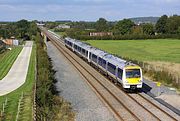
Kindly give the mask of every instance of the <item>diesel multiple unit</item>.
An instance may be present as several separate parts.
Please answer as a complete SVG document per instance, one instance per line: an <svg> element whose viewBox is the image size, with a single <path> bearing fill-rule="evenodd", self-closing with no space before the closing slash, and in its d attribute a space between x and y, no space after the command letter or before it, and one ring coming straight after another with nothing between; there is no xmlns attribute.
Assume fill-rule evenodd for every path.
<svg viewBox="0 0 180 121"><path fill-rule="evenodd" d="M89 63L94 65L95 67L99 69L111 78L117 82L118 82L126 89L141 89L142 87L143 81L142 74L142 70L139 66L122 59L119 58L106 52L99 49L93 47L82 42L81 41L69 38L65 38L65 46L72 50L73 52L77 54L81 57L88 61Z"/></svg>

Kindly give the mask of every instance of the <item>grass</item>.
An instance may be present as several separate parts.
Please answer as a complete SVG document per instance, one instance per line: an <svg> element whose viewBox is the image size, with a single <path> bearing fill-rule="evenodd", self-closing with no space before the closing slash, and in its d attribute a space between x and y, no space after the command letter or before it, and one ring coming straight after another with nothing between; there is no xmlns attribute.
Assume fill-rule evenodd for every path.
<svg viewBox="0 0 180 121"><path fill-rule="evenodd" d="M33 94L32 96L33 90L33 88L35 80L35 74L36 54L36 48L37 47L33 46L33 50L32 50L30 62L28 70L27 79L26 77L26 82L20 87L16 90L4 96L0 96L0 111L2 108L2 104L5 100L7 98L8 100L7 105L5 109L5 120L11 121L9 120L15 120L17 112L18 102L20 97L23 91L24 95L24 97L22 101L22 105L20 115L20 120L29 121L33 120L32 119L32 102Z"/></svg>
<svg viewBox="0 0 180 121"><path fill-rule="evenodd" d="M54 32L57 34L63 36L67 36L66 32Z"/></svg>
<svg viewBox="0 0 180 121"><path fill-rule="evenodd" d="M9 71L15 61L22 49L22 47L20 46L16 47L14 47L11 51L7 51L2 54L0 54L0 80L2 80L6 75Z"/></svg>
<svg viewBox="0 0 180 121"><path fill-rule="evenodd" d="M146 61L162 61L169 62L180 63L180 40L174 39L175 40L167 39L159 39L155 40L110 40L88 40L87 42L93 46L97 47L110 53L118 55L123 57L127 57L133 59L133 60Z"/></svg>

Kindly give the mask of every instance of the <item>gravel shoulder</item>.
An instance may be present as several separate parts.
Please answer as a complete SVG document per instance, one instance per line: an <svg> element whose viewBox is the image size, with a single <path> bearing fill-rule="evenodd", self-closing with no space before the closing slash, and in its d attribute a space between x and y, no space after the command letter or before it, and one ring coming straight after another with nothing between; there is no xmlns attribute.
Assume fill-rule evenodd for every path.
<svg viewBox="0 0 180 121"><path fill-rule="evenodd" d="M168 87L164 85L162 85L159 87L158 88L157 83L149 80L144 79L144 86L143 84L144 88L143 91L147 94L152 97L159 102L170 109L176 113L180 115L180 94L173 88Z"/></svg>
<svg viewBox="0 0 180 121"><path fill-rule="evenodd" d="M83 79L79 73L77 71L64 57L50 42L47 43L48 47L48 54L52 60L54 67L54 68L57 72L56 73L56 77L58 81L56 85L57 88L60 93L58 94L61 96L72 104L73 109L76 113L76 115L75 120L80 121L115 121L115 119L108 109L107 108L100 100L97 96Z"/></svg>

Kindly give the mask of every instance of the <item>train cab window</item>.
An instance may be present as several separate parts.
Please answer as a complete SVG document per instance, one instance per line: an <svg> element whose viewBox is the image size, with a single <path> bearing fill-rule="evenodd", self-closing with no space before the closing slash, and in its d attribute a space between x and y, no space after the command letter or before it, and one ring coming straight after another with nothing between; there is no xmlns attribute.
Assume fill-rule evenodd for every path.
<svg viewBox="0 0 180 121"><path fill-rule="evenodd" d="M123 70L119 68L118 69L118 75L117 75L119 79L121 79L122 81Z"/></svg>
<svg viewBox="0 0 180 121"><path fill-rule="evenodd" d="M114 75L115 75L116 70L116 66L110 63L108 63L108 71Z"/></svg>
<svg viewBox="0 0 180 121"><path fill-rule="evenodd" d="M97 62L97 56L93 54L92 55L92 59L96 64Z"/></svg>
<svg viewBox="0 0 180 121"><path fill-rule="evenodd" d="M140 69L126 69L126 78L140 78L141 74L140 73Z"/></svg>

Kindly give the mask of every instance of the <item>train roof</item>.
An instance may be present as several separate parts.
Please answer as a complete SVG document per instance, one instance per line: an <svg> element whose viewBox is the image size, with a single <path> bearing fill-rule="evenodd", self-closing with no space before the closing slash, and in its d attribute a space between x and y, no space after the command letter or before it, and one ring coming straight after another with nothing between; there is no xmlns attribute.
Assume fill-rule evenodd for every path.
<svg viewBox="0 0 180 121"><path fill-rule="evenodd" d="M71 42L75 42L75 39L74 39L67 37L64 39Z"/></svg>
<svg viewBox="0 0 180 121"><path fill-rule="evenodd" d="M92 51L90 52L102 58L107 54L109 53L106 53L106 52L94 47L92 47L90 51Z"/></svg>
<svg viewBox="0 0 180 121"><path fill-rule="evenodd" d="M88 45L85 43L84 43L79 40L72 39L70 38L64 38L67 40L79 46L84 49L89 50L93 47L89 45Z"/></svg>
<svg viewBox="0 0 180 121"><path fill-rule="evenodd" d="M122 69L125 67L129 66L127 65L131 66L135 66L136 65L132 63L120 58L110 54L104 51L99 49L86 44L86 43L81 42L81 41L69 38L66 38L66 40L70 41L83 48L90 51L92 53L100 57L114 65L117 66Z"/></svg>
<svg viewBox="0 0 180 121"><path fill-rule="evenodd" d="M89 45L87 45L87 44L82 42L78 40L74 42L76 43L75 44L79 46L84 49L89 50L93 47Z"/></svg>
<svg viewBox="0 0 180 121"><path fill-rule="evenodd" d="M109 62L114 65L119 67L120 68L124 68L126 65L127 61L119 58L113 55L109 54L104 57L108 62Z"/></svg>

